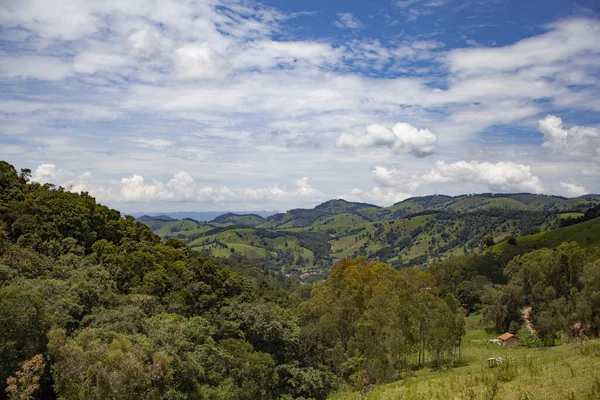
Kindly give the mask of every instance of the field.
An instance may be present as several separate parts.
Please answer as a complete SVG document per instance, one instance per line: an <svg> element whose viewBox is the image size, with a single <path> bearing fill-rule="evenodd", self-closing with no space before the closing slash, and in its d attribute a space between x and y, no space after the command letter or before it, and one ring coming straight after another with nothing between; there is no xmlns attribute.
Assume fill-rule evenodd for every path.
<svg viewBox="0 0 600 400"><path fill-rule="evenodd" d="M528 348L524 346L512 347L504 347L487 341L497 335L487 333L482 329L471 329L466 334L463 341L461 360L456 367L443 370L429 368L407 373L403 379L397 382L374 387L370 393L364 394L357 392L339 392L331 396L329 400L349 400L368 399L372 400L451 399L505 399L509 400L534 399L554 400L565 399L600 399L600 339L582 342L578 341L551 347ZM487 360L492 357L503 357L505 362L494 368L489 368Z"/></svg>
<svg viewBox="0 0 600 400"><path fill-rule="evenodd" d="M561 399L600 399L600 340L590 341L583 343L570 343L548 348L504 347L482 341L477 343L472 340L483 340L486 335L481 332L472 332L465 337L462 359L466 365L444 370L424 369L408 375L401 381L381 386L375 386L371 393L363 395L357 392L341 392L331 396L331 400L370 399L374 400L405 399L507 399L513 400L530 399L556 400ZM503 357L506 362L495 368L488 367L487 359L491 357Z"/></svg>

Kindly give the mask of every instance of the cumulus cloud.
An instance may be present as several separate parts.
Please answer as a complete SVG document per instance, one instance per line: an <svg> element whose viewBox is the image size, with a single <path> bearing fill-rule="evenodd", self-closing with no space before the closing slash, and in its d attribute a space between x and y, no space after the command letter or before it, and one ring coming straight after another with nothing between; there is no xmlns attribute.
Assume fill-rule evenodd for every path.
<svg viewBox="0 0 600 400"><path fill-rule="evenodd" d="M447 163L443 161L438 161L433 169L423 176L424 181L428 183L471 182L484 185L494 192L509 192L518 191L537 193L543 192L544 188L540 179L532 173L529 165L518 164L511 162L501 162L495 163L474 161L468 162L464 161L460 161L453 163Z"/></svg>
<svg viewBox="0 0 600 400"><path fill-rule="evenodd" d="M191 175L183 170L174 174L172 178L166 183L156 180L147 183L142 176L135 174L130 177L123 177L117 185L100 191L103 195L113 200L128 202L150 202L154 201L175 202L210 203L224 203L236 201L258 202L265 201L278 201L287 202L295 200L305 200L316 201L324 199L324 194L310 185L308 177L304 177L296 181L294 188L281 187L277 184L261 188L240 188L214 187L197 183Z"/></svg>
<svg viewBox="0 0 600 400"><path fill-rule="evenodd" d="M543 147L550 149L556 152L574 156L595 155L600 155L600 130L592 127L578 126L574 126L568 129L563 128L563 123L562 119L553 115L548 115L543 119L538 121L539 129L544 135Z"/></svg>
<svg viewBox="0 0 600 400"><path fill-rule="evenodd" d="M92 175L88 172L86 172L79 176L77 176L73 173L64 169L59 169L53 164L41 164L32 172L31 181L41 183L49 183L64 187L66 190L77 193L88 190L87 186L83 181L87 179Z"/></svg>
<svg viewBox="0 0 600 400"><path fill-rule="evenodd" d="M39 165L33 173L31 179L33 181L41 183L48 183L53 182L56 178L57 174L57 170L55 164L43 164Z"/></svg>
<svg viewBox="0 0 600 400"><path fill-rule="evenodd" d="M577 197L582 196L589 193L589 191L583 186L565 182L560 182L559 184L560 186L567 195Z"/></svg>
<svg viewBox="0 0 600 400"><path fill-rule="evenodd" d="M418 129L406 123L398 123L390 130L382 125L370 125L364 134L350 134L344 133L337 137L335 143L337 147L344 148L352 148L356 149L370 147L389 147L394 153L407 152L417 157L424 157L436 153L438 140L437 135L427 129Z"/></svg>
<svg viewBox="0 0 600 400"><path fill-rule="evenodd" d="M531 166L510 162L500 162L496 163L473 161L460 161L452 163L447 163L439 160L432 169L421 175L407 175L396 169L378 166L373 171L373 175L376 182L391 187L406 187L412 189L426 185L445 183L475 184L484 186L494 192L525 192L540 193L545 190L540 178L531 173Z"/></svg>
<svg viewBox="0 0 600 400"><path fill-rule="evenodd" d="M343 196L346 200L353 201L365 202L383 206L388 206L404 200L412 196L411 194L397 191L389 187L380 188L382 187L375 186L370 191L364 191L358 188L353 188L349 196Z"/></svg>
<svg viewBox="0 0 600 400"><path fill-rule="evenodd" d="M341 29L349 29L353 30L357 29L361 29L364 25L351 13L349 12L337 13L337 18L334 22L335 26Z"/></svg>

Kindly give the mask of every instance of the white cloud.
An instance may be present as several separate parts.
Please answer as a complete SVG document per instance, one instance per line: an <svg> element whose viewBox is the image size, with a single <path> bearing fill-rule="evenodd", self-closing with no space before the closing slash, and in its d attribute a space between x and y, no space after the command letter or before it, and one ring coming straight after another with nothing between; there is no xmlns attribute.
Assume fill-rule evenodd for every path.
<svg viewBox="0 0 600 400"><path fill-rule="evenodd" d="M173 178L166 183L155 180L148 184L141 175L134 174L130 177L123 177L116 186L98 190L99 195L109 200L116 200L126 202L150 202L154 201L173 202L208 203L218 203L231 204L237 201L255 202L274 201L281 201L287 203L296 200L307 200L313 202L325 199L325 195L309 184L307 176L296 181L295 188L287 189L276 184L272 186L261 188L232 188L224 187L216 188L211 186L198 184L190 174L183 171L174 174Z"/></svg>
<svg viewBox="0 0 600 400"><path fill-rule="evenodd" d="M0 76L11 78L33 78L42 80L55 81L61 80L71 74L71 67L70 63L58 57L30 55L16 56L6 57L8 56L0 54L2 61L0 64Z"/></svg>
<svg viewBox="0 0 600 400"><path fill-rule="evenodd" d="M43 183L49 183L54 181L56 177L57 172L55 164L43 164L38 166L32 175L31 180L36 182Z"/></svg>
<svg viewBox="0 0 600 400"><path fill-rule="evenodd" d="M364 191L358 188L354 188L348 196L342 196L345 200L352 201L365 202L382 206L389 206L406 199L412 197L412 194L396 191L392 188L383 188L376 186L369 191Z"/></svg>
<svg viewBox="0 0 600 400"><path fill-rule="evenodd" d="M589 192L585 187L578 185L570 183L564 182L560 182L559 184L561 188L565 191L567 195L572 196L578 197L589 193Z"/></svg>
<svg viewBox="0 0 600 400"><path fill-rule="evenodd" d="M445 4L447 0L395 0L391 3L399 9L402 15L406 18L410 20L414 20L421 16L428 15L432 14L439 8Z"/></svg>
<svg viewBox="0 0 600 400"><path fill-rule="evenodd" d="M534 67L544 67L553 66L558 62L600 52L600 43L595 39L600 33L598 22L587 19L571 19L548 25L549 32L527 39L522 40L512 45L494 48L475 48L454 50L449 55L449 60L452 70L458 74L477 75L485 75L491 72L511 72ZM546 69L547 73L552 69Z"/></svg>
<svg viewBox="0 0 600 400"><path fill-rule="evenodd" d="M447 163L443 161L438 161L435 166L427 173L421 177L426 183L467 182L471 182L487 186L492 192L524 192L541 193L544 189L541 180L531 172L531 166L509 162L499 162L495 163L474 161L468 162L464 161L460 161L453 163Z"/></svg>
<svg viewBox="0 0 600 400"><path fill-rule="evenodd" d="M150 62L162 59L164 57L168 54L171 44L169 39L164 37L158 29L153 26L146 25L132 33L128 36L128 41L131 48L131 51L135 58L144 61Z"/></svg>
<svg viewBox="0 0 600 400"><path fill-rule="evenodd" d="M525 192L540 193L544 191L544 187L539 177L532 174L530 166L508 162L499 162L495 163L474 161L460 161L452 163L447 163L443 161L438 161L433 168L423 174L417 175L406 174L394 168L380 166L374 167L373 174L375 181L382 185L398 188L407 188L411 191L418 187L439 184L457 183L462 185L469 184L474 184L482 186L494 192Z"/></svg>
<svg viewBox="0 0 600 400"><path fill-rule="evenodd" d="M425 157L435 153L437 149L438 138L434 133L427 129L420 130L406 123L398 123L392 127L391 131L382 125L372 125L368 126L365 134L359 135L343 133L336 138L336 146L342 148L353 148L378 147L382 146L391 148L394 153L405 151L417 157Z"/></svg>
<svg viewBox="0 0 600 400"><path fill-rule="evenodd" d="M53 2L42 0L8 0L0 3L0 24L11 27L23 27L47 37L68 40L74 40L95 32L100 24L101 18L94 12L99 10L90 3L84 0L76 0Z"/></svg>
<svg viewBox="0 0 600 400"><path fill-rule="evenodd" d="M555 152L575 156L596 155L600 155L600 130L592 127L578 126L574 126L568 129L564 129L562 119L553 115L548 115L543 119L538 121L539 129L544 135L543 147L548 148Z"/></svg>
<svg viewBox="0 0 600 400"><path fill-rule="evenodd" d="M77 193L88 190L86 185L83 181L90 178L91 174L87 172L78 177L70 171L63 169L59 169L53 164L41 164L32 172L31 181L41 183L51 183L65 188L66 190Z"/></svg>
<svg viewBox="0 0 600 400"><path fill-rule="evenodd" d="M177 76L182 79L198 79L221 78L228 74L229 66L225 58L214 50L207 42L199 44L189 44L179 48L174 51L173 59Z"/></svg>
<svg viewBox="0 0 600 400"><path fill-rule="evenodd" d="M349 12L337 13L337 18L334 22L335 26L341 29L352 29L350 30L361 29L364 25L351 13Z"/></svg>

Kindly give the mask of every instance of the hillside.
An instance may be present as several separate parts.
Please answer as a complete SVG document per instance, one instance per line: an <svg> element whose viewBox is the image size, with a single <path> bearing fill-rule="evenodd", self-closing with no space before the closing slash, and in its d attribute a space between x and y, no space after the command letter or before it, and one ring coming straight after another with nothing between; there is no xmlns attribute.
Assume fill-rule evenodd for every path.
<svg viewBox="0 0 600 400"><path fill-rule="evenodd" d="M505 254L504 258L509 259L518 254L523 254L537 249L546 248L557 248L561 243L568 242L575 242L583 248L592 247L600 247L600 216L591 220L560 228L531 235L518 237L513 240L500 242L489 250L499 254Z"/></svg>
<svg viewBox="0 0 600 400"><path fill-rule="evenodd" d="M568 198L557 196L520 193L522 194L497 194L489 193L485 194L463 195L454 197L439 195L409 198L388 208L395 215L399 216L431 210L438 210L464 212L492 209L557 212L574 211L584 211L600 202L600 195L587 195L575 198Z"/></svg>
<svg viewBox="0 0 600 400"><path fill-rule="evenodd" d="M556 196L525 194L482 194L451 197L440 195L411 198L386 208L364 203L355 203L344 200L330 200L311 209L295 209L265 218L251 214L243 215L228 213L204 223L192 220L173 221L160 217L141 220L164 239L179 238L196 250L222 257L241 254L251 259L260 260L275 270L300 273L304 267L328 268L339 259L363 256L389 263L396 267L423 266L434 260L443 260L453 255L468 254L480 251L484 238L492 239L497 243L508 237L547 232L559 227L564 219L580 217L590 207L600 203L600 196L593 195L569 199Z"/></svg>

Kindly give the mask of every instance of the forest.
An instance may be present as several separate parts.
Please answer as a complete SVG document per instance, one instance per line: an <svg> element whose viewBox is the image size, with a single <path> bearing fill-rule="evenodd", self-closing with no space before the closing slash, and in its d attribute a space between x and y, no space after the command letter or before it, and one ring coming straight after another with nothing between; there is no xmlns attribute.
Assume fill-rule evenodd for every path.
<svg viewBox="0 0 600 400"><path fill-rule="evenodd" d="M316 283L305 282L235 253L226 259L198 251L176 238L162 239L143 223L97 203L88 193L72 193L60 187L30 181L31 172L0 161L0 399L324 399L336 391L401 380L407 372L426 367L451 368L459 362L467 315L482 314L491 329L502 331L519 329L522 307L532 307L532 317L540 335L531 339L531 346L552 346L558 339L578 334L572 330L576 323L592 334L600 326L600 251L593 240L583 247L573 242L546 248L513 237L502 243L493 243L482 253L453 256L421 268L394 268L387 263L362 257L341 259L331 266L326 278ZM584 220L560 229L583 229L598 218ZM319 242L318 232L305 232L303 242Z"/></svg>

